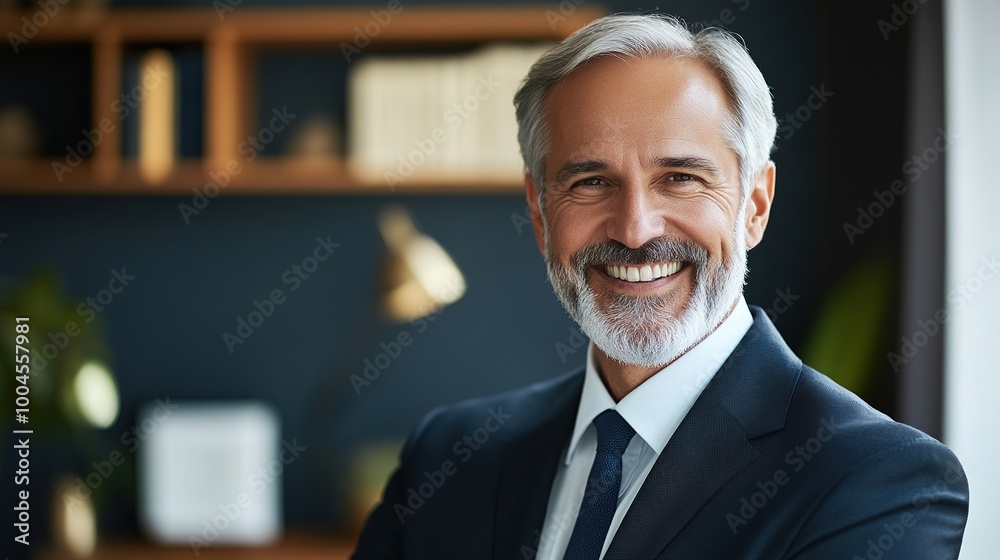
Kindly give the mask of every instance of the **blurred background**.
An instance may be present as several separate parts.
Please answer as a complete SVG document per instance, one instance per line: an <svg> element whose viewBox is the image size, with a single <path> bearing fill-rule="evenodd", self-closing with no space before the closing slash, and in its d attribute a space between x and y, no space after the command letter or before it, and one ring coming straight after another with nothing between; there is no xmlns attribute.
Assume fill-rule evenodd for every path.
<svg viewBox="0 0 1000 560"><path fill-rule="evenodd" d="M529 224L510 98L531 62L545 49L599 16L624 11L671 13L696 26L720 26L740 34L772 89L778 118L776 199L765 242L750 253L747 301L764 308L795 352L879 409L953 446L973 480L973 510L963 558L988 558L988 527L1000 514L985 496L1000 497L990 472L999 451L987 434L998 427L992 404L998 387L988 358L1000 296L994 276L1000 231L991 217L1000 206L989 163L1000 118L989 96L1000 84L997 41L984 26L1000 15L987 1L809 2L782 0L492 2L203 0L0 0L0 126L0 348L11 357L26 331L31 378L24 390L10 359L0 366L5 432L2 485L5 544L20 536L18 430L30 430L30 547L7 545L12 558L131 558L139 555L277 558L345 557L406 436L433 407L561 375L584 364L585 341L553 295Z"/></svg>

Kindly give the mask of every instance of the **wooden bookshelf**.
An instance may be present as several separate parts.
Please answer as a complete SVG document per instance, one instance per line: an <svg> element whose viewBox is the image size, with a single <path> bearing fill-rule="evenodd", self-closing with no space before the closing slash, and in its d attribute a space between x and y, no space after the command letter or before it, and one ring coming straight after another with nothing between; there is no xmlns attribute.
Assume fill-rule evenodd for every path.
<svg viewBox="0 0 1000 560"><path fill-rule="evenodd" d="M84 43L92 46L92 128L98 128L102 119L113 118L112 103L121 95L123 51L130 44L201 43L204 49L204 155L200 159L175 162L170 176L152 185L139 174L136 163L122 157L122 126L117 126L95 147L93 155L59 180L52 168L53 161L62 161L62 156L0 161L0 194L112 194L145 195L188 194L212 181L210 173L224 170L228 162L239 159L237 146L256 125L251 115L256 113L253 56L261 47L315 47L339 49L342 42L353 44L357 27L363 28L374 19L370 8L315 8L259 9L238 7L220 17L212 8L76 10L64 8L46 23L23 49L30 49L34 43ZM456 7L420 8L404 5L364 49L444 48L502 41L560 40L603 14L600 9L581 5L569 14L556 5L531 7ZM227 194L362 193L366 194L413 193L482 193L517 192L523 187L519 181L476 174L451 175L415 174L391 189L383 182L362 179L351 172L348 162L338 158L260 157L243 167L220 192ZM0 32L20 32L23 17L30 19L33 11L0 12Z"/></svg>

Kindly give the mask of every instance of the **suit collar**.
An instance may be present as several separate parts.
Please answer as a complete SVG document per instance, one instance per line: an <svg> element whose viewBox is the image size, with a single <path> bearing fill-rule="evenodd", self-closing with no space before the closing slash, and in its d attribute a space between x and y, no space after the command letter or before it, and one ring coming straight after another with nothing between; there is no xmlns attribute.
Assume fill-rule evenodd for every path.
<svg viewBox="0 0 1000 560"><path fill-rule="evenodd" d="M720 370L712 384L717 386L713 390L714 399L727 409L735 420L745 429L748 439L757 438L782 428L785 422L793 391L803 365L801 359L792 352L763 310L756 306L751 306L754 324Z"/></svg>
<svg viewBox="0 0 1000 560"><path fill-rule="evenodd" d="M696 402L656 461L621 524L607 552L606 558L655 558L676 536L711 496L735 474L756 458L757 453L750 441L784 426L788 407L802 364L786 345L770 321L759 307L752 307L753 325Z"/></svg>
<svg viewBox="0 0 1000 560"><path fill-rule="evenodd" d="M564 461L568 466L581 438L597 415L609 408L616 409L635 430L637 435L657 454L661 453L674 432L705 387L738 345L753 324L753 318L742 294L735 307L721 323L699 343L641 384L616 403L608 391L598 372L593 343L588 346L587 361L583 390L576 416L573 433Z"/></svg>

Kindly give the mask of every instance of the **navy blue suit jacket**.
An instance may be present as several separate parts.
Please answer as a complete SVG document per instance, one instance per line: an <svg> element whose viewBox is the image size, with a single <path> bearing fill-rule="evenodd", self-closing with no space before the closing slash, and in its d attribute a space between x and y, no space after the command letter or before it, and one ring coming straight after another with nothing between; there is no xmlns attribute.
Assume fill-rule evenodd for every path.
<svg viewBox="0 0 1000 560"><path fill-rule="evenodd" d="M754 324L694 405L659 456L616 533L605 559L816 559L947 560L957 558L968 512L968 482L956 457L938 441L906 425L896 423L794 356L760 308L752 308ZM572 430L583 383L583 371L577 372L508 393L441 408L430 413L404 446L400 465L387 484L381 504L372 511L358 543L354 558L500 559L533 558L538 547L553 478Z"/></svg>

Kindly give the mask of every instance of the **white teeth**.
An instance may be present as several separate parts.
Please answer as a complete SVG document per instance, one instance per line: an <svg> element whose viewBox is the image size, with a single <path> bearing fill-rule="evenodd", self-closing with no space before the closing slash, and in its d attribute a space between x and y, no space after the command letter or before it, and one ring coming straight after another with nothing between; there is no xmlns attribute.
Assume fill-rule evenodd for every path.
<svg viewBox="0 0 1000 560"><path fill-rule="evenodd" d="M659 263L652 265L645 265L640 267L619 265L605 265L605 272L610 276L622 280L630 282L643 282L655 280L659 278L670 276L678 272L683 264L679 261L672 261L664 263Z"/></svg>

